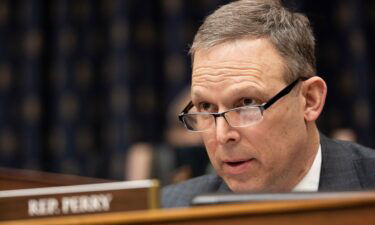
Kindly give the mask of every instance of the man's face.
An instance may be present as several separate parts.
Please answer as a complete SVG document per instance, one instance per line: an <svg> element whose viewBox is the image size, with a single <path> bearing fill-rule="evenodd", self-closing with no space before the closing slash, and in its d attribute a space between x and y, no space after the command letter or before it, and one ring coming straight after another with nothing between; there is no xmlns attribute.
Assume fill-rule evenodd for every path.
<svg viewBox="0 0 375 225"><path fill-rule="evenodd" d="M308 171L310 165L305 164L307 159L312 157L306 148L308 138L303 109L303 98L301 94L301 84L297 84L291 92L276 102L264 112L262 122L249 127L235 128L230 126L222 116L216 119L216 128L203 132L202 137L212 164L216 171L225 181L232 191L238 192L251 191L290 191ZM246 105L257 105L267 101L281 90L288 85L283 78L283 60L267 39L243 39L221 44L206 50L200 50L195 53L192 78L192 100L197 110L203 112L221 112L229 109Z"/></svg>

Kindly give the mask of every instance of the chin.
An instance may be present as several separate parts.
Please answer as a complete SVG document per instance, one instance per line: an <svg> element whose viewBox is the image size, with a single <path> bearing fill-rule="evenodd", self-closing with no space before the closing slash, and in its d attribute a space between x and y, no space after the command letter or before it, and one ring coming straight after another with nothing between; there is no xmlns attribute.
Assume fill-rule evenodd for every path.
<svg viewBox="0 0 375 225"><path fill-rule="evenodd" d="M229 187L232 191L237 193L260 192L264 192L265 190L266 189L262 185L251 182L248 181L250 180L243 181L231 178L227 179L224 178L225 181Z"/></svg>

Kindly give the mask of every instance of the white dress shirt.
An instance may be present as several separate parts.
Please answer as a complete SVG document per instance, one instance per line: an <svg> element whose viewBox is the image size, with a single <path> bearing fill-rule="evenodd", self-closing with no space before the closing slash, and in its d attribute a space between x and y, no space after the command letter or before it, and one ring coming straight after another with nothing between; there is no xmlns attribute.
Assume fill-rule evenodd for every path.
<svg viewBox="0 0 375 225"><path fill-rule="evenodd" d="M311 167L308 172L302 180L294 187L292 191L295 192L314 192L318 191L320 176L322 158L321 153L321 145L319 145L318 151L316 155L313 163Z"/></svg>

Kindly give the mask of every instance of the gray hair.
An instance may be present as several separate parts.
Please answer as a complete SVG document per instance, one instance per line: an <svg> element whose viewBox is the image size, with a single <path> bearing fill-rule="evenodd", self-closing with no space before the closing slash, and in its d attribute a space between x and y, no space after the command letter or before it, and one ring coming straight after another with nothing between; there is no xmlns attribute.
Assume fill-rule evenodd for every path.
<svg viewBox="0 0 375 225"><path fill-rule="evenodd" d="M315 41L312 29L307 17L299 13L293 12L283 6L279 0L238 0L223 6L207 17L195 36L190 52L193 60L195 52L201 49L208 49L214 46L222 43L244 38L267 38L276 49L285 61L285 67L284 78L286 82L291 82L299 77L307 78L315 75L316 71L315 52Z"/></svg>

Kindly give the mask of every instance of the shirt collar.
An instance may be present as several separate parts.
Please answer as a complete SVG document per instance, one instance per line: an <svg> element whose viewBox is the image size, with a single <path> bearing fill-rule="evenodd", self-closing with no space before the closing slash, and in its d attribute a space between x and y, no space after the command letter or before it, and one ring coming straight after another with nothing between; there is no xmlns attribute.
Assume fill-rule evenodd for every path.
<svg viewBox="0 0 375 225"><path fill-rule="evenodd" d="M320 178L321 164L322 160L321 151L321 145L319 145L318 151L316 155L313 163L307 174L305 176L293 189L292 191L295 192L314 192L318 191L319 184Z"/></svg>

